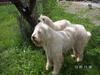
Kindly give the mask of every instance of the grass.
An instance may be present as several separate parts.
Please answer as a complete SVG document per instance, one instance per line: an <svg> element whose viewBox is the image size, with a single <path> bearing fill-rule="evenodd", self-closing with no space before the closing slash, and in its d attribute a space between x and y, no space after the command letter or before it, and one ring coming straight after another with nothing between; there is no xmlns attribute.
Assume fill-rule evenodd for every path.
<svg viewBox="0 0 100 75"><path fill-rule="evenodd" d="M21 35L19 31L19 26L18 28L17 20L15 15L17 14L14 14L18 12L17 11L14 6L10 5L6 6L0 6L0 52L3 51L1 49L5 49L15 46L19 44L18 42L21 40L20 35ZM12 11L9 11L10 10Z"/></svg>
<svg viewBox="0 0 100 75"><path fill-rule="evenodd" d="M13 5L7 5L5 6L0 6L0 75L51 75L51 71L47 72L46 70L45 72L46 57L42 48L37 48L33 46L29 45L23 45L23 39L21 35L20 28L17 21L16 16L20 15L19 14L16 9ZM86 29L92 32L92 36L90 40L88 45L87 45L85 54L84 61L80 63L76 63L75 60L70 57L70 55L66 55L65 57L65 61L60 73L60 75L100 75L100 55L100 26L96 27L86 18L80 18L75 15L69 13L65 13L62 8L56 7L51 9L53 10L47 15L50 17L54 20L67 19L71 21L73 23L77 23L85 25ZM83 66L82 67L80 70L79 66ZM88 68L91 66L92 66L92 68Z"/></svg>
<svg viewBox="0 0 100 75"><path fill-rule="evenodd" d="M100 16L95 17L99 20L100 20Z"/></svg>

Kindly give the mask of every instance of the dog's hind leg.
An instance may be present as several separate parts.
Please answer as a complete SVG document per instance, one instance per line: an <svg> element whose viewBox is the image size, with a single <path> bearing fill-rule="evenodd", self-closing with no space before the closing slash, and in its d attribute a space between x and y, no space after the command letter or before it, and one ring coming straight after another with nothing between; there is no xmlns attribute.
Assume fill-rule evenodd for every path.
<svg viewBox="0 0 100 75"><path fill-rule="evenodd" d="M76 43L74 47L75 51L76 61L79 62L81 62L83 59L84 54L83 56L84 52L85 44L84 42L77 42L77 45Z"/></svg>
<svg viewBox="0 0 100 75"><path fill-rule="evenodd" d="M76 57L74 48L72 48L73 52L71 55L72 58L75 58Z"/></svg>

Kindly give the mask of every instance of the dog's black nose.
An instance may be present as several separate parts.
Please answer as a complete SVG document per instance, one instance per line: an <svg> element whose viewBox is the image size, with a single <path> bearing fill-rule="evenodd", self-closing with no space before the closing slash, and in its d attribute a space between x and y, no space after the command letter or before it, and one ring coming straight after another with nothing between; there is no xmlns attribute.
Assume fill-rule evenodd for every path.
<svg viewBox="0 0 100 75"><path fill-rule="evenodd" d="M35 40L35 36L32 36L32 39Z"/></svg>
<svg viewBox="0 0 100 75"><path fill-rule="evenodd" d="M31 39L33 41L36 43L38 43L38 42L35 36L32 36Z"/></svg>
<svg viewBox="0 0 100 75"><path fill-rule="evenodd" d="M38 23L41 22L38 18L38 22L37 20Z"/></svg>
<svg viewBox="0 0 100 75"><path fill-rule="evenodd" d="M33 36L31 36L31 40L34 40L36 38Z"/></svg>

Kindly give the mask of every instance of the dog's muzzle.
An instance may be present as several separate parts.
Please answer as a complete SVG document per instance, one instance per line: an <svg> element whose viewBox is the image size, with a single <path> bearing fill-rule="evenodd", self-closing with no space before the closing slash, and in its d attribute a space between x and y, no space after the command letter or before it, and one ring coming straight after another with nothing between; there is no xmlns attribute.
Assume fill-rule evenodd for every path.
<svg viewBox="0 0 100 75"><path fill-rule="evenodd" d="M32 42L33 41L35 45L39 46L41 43L36 37L32 36L31 37Z"/></svg>

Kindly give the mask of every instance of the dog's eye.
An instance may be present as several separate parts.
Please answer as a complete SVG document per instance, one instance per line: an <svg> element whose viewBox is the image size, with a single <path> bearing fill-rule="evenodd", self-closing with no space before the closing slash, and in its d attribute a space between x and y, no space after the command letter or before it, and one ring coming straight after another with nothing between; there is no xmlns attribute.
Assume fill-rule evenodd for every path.
<svg viewBox="0 0 100 75"><path fill-rule="evenodd" d="M41 31L38 31L38 34L41 34Z"/></svg>
<svg viewBox="0 0 100 75"><path fill-rule="evenodd" d="M45 21L44 17L42 20Z"/></svg>

